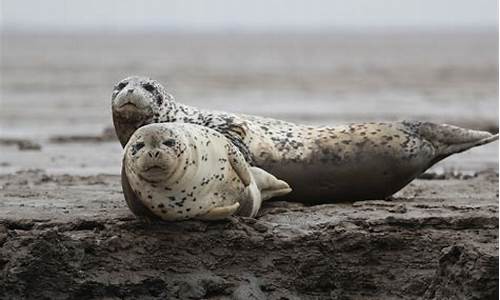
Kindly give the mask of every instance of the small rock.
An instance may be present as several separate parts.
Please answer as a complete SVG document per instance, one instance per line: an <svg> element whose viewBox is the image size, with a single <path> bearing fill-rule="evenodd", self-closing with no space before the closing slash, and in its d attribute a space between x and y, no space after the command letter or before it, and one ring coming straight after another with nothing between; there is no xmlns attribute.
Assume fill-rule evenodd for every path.
<svg viewBox="0 0 500 300"><path fill-rule="evenodd" d="M261 233L264 233L268 231L268 227L262 223L259 222L252 225L252 227L257 231Z"/></svg>
<svg viewBox="0 0 500 300"><path fill-rule="evenodd" d="M403 204L401 204L394 207L388 209L389 212L403 214L407 212L407 209L405 205Z"/></svg>

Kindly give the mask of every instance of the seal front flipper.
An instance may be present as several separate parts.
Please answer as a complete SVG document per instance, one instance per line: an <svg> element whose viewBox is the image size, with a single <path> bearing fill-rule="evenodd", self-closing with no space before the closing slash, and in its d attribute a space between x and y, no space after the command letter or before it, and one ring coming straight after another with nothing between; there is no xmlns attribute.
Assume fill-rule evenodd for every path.
<svg viewBox="0 0 500 300"><path fill-rule="evenodd" d="M221 207L217 207L212 209L205 214L204 214L200 216L196 217L197 219L210 221L211 220L219 220L224 219L232 215L237 211L239 207L239 203L235 203L235 204L229 206Z"/></svg>
<svg viewBox="0 0 500 300"><path fill-rule="evenodd" d="M125 160L123 160L121 172L121 181L123 193L127 204L130 210L138 217L145 220L147 223L151 223L152 220L159 219L155 215L151 213L137 196L131 187L127 178L125 170Z"/></svg>
<svg viewBox="0 0 500 300"><path fill-rule="evenodd" d="M234 145L228 143L227 146L228 158L231 165L234 170L245 187L249 186L252 180L252 176L249 169L248 165L243 156Z"/></svg>
<svg viewBox="0 0 500 300"><path fill-rule="evenodd" d="M243 156L237 148L231 143L226 144L227 150L228 159L232 168L245 187L245 192L247 196L240 203L241 206L238 212L238 215L249 217L253 217L257 214L260 209L262 201L261 195L254 178L251 172L248 164L245 160Z"/></svg>
<svg viewBox="0 0 500 300"><path fill-rule="evenodd" d="M246 121L240 118L234 116L222 118L224 124L217 124L219 125L212 128L221 133L232 142L232 144L236 146L243 156L247 162L252 163L253 161L253 156L245 141L246 140L249 129L248 125Z"/></svg>
<svg viewBox="0 0 500 300"><path fill-rule="evenodd" d="M261 193L261 200L267 200L271 198L284 195L290 193L292 190L289 185L285 181L277 179L276 177L260 168L256 167L249 167L252 174L255 179L257 186Z"/></svg>

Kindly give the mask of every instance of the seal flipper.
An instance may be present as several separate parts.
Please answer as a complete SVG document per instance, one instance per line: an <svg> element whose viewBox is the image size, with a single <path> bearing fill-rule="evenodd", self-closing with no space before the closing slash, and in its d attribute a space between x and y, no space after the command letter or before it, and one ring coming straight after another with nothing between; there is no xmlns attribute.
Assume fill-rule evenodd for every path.
<svg viewBox="0 0 500 300"><path fill-rule="evenodd" d="M263 201L275 197L284 195L290 193L292 190L289 185L285 181L277 179L276 177L260 168L256 167L249 167L256 182L257 186L261 193L261 197Z"/></svg>
<svg viewBox="0 0 500 300"><path fill-rule="evenodd" d="M228 144L229 148L227 153L229 161L232 167L246 188L249 186L252 180L252 176L249 169L248 165L243 156L234 145Z"/></svg>
<svg viewBox="0 0 500 300"><path fill-rule="evenodd" d="M245 160L250 163L253 163L253 156L246 143L245 144L245 140L249 131L248 125L246 121L238 117L233 116L228 118L224 118L224 124L212 128L214 129L222 134L231 141L231 142L241 153Z"/></svg>
<svg viewBox="0 0 500 300"><path fill-rule="evenodd" d="M436 158L431 162L433 164L453 154L462 152L474 147L486 144L498 140L499 136L496 133L495 135L485 131L474 130L462 128L456 126L444 124L440 125L429 122L407 122L407 125L412 126L416 126L418 133L432 144L433 144L436 149Z"/></svg>
<svg viewBox="0 0 500 300"><path fill-rule="evenodd" d="M239 203L235 203L235 204L229 206L219 207L214 208L207 212L207 213L200 216L196 217L197 219L210 221L211 220L219 220L224 219L232 215L237 211L239 207Z"/></svg>
<svg viewBox="0 0 500 300"><path fill-rule="evenodd" d="M151 223L152 219L153 220L159 219L152 213L151 213L137 196L131 187L127 178L125 170L125 160L123 160L121 172L121 183L124 196L127 204L132 213L138 217L145 220L147 223Z"/></svg>
<svg viewBox="0 0 500 300"><path fill-rule="evenodd" d="M255 217L260 209L262 203L262 199L260 191L253 176L249 166L240 151L232 144L228 144L228 158L231 165L234 171L235 171L239 178L246 188L245 195L240 203L241 206L238 212L238 215L249 217Z"/></svg>

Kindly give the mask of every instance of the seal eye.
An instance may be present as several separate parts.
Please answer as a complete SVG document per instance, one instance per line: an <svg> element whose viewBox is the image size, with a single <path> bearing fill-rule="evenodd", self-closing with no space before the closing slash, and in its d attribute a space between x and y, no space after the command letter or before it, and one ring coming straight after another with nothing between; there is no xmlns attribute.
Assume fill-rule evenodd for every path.
<svg viewBox="0 0 500 300"><path fill-rule="evenodd" d="M118 84L115 89L118 91L122 90L127 84L126 82L122 82Z"/></svg>
<svg viewBox="0 0 500 300"><path fill-rule="evenodd" d="M143 84L143 88L149 92L152 93L154 90L155 92L155 87L151 84L149 83L145 83L147 84Z"/></svg>
<svg viewBox="0 0 500 300"><path fill-rule="evenodd" d="M144 147L145 144L142 142L141 142L134 144L132 147L132 155L135 155L140 149Z"/></svg>
<svg viewBox="0 0 500 300"><path fill-rule="evenodd" d="M168 147L173 147L176 143L174 139L169 139L165 141L164 140L163 145L164 145Z"/></svg>

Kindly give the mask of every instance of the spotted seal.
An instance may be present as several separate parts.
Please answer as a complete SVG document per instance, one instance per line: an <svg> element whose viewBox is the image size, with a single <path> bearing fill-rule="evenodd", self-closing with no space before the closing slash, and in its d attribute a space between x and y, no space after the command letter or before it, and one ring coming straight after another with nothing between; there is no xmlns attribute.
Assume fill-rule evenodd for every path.
<svg viewBox="0 0 500 300"><path fill-rule="evenodd" d="M149 218L153 215L167 221L190 219L217 220L236 213L243 216L254 217L261 206L261 202L275 196L283 195L291 191L287 183L256 167L250 167L238 149L221 134L209 128L187 123L159 123L142 126L134 133L125 147L124 153L122 175L126 179L124 189L125 198L132 211L137 215Z"/></svg>
<svg viewBox="0 0 500 300"><path fill-rule="evenodd" d="M145 124L163 122L180 122L197 124L211 128L223 134L237 146L250 164L257 166L288 182L294 191L285 197L289 200L305 202L329 202L386 198L399 190L420 174L437 162L451 155L498 139L498 135L493 135L487 132L464 129L449 125L440 125L427 122L409 121L386 123L371 123L351 124L333 127L316 127L300 125L268 118L199 109L176 102L161 84L155 80L142 77L130 77L121 81L115 86L112 96L112 110L115 129L121 144L125 144L135 129Z"/></svg>

